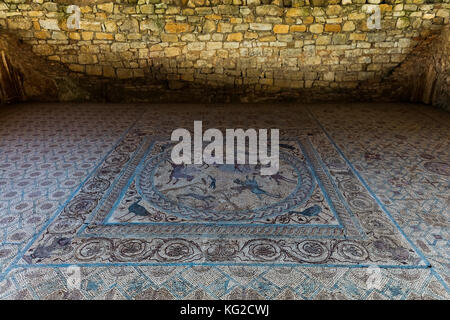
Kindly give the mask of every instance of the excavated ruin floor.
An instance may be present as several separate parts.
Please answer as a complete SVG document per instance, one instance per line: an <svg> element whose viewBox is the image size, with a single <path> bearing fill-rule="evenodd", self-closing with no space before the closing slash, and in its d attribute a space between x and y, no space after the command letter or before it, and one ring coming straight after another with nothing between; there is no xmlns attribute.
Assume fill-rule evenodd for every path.
<svg viewBox="0 0 450 320"><path fill-rule="evenodd" d="M290 105L274 104L266 106L230 105L36 104L20 104L0 108L0 299L327 299L449 299L450 270L449 266L450 146L450 113L423 105L362 103L358 104ZM108 235L88 233L99 226L91 213L108 205L103 196L118 200L127 195L129 184L114 195L114 178L100 178L97 173L125 175L132 166L135 148L141 148L140 139L149 135L159 136L193 121L211 119L224 124L231 123L244 127L276 124L284 135L292 135L314 142L332 189L341 194L340 199L363 235L363 239L347 237L329 240L307 235L298 239L297 248L285 249L277 237L259 240L259 235L242 240L237 233L235 243L246 242L235 255L230 243L206 250L181 232L160 240L150 233L133 234L143 220L129 208L131 216ZM67 285L78 269L81 276L78 288ZM285 177L271 186L286 186L290 180ZM243 250L253 240L252 248ZM151 254L142 255L147 248ZM379 218L369 219L377 213ZM220 237L213 241L226 241ZM120 219L114 215L108 219Z"/></svg>

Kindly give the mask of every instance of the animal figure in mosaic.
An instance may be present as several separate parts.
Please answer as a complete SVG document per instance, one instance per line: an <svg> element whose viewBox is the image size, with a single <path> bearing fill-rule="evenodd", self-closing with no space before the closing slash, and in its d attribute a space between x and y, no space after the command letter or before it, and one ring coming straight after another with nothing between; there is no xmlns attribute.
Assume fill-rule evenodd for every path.
<svg viewBox="0 0 450 320"><path fill-rule="evenodd" d="M32 254L24 256L24 260L29 263L31 264L33 261L33 259L42 259L51 257L52 254L55 250L60 249L65 247L71 243L71 239L67 238L54 238L51 244L46 246L47 245L41 245L37 247L34 249Z"/></svg>
<svg viewBox="0 0 450 320"><path fill-rule="evenodd" d="M154 212L150 212L143 206L139 204L142 199L142 197L138 197L135 202L128 207L128 212L123 215L118 217L118 219L122 222L126 222L133 218L134 217L138 216L139 217L146 217L146 220L155 221L160 221L164 220L164 216L159 212L158 211ZM128 200L131 201L133 200Z"/></svg>
<svg viewBox="0 0 450 320"><path fill-rule="evenodd" d="M278 184L276 185L280 185L280 180L283 181L290 183L297 183L297 181L292 179L287 178L284 176L279 172L275 173L277 174L271 175L269 177L270 180L276 180L274 181Z"/></svg>
<svg viewBox="0 0 450 320"><path fill-rule="evenodd" d="M201 195L196 193L190 192L192 193L189 193L177 195L177 199L189 198L193 198L194 199L199 200L205 203L205 208L209 208L211 207L211 203L210 202L215 200L215 197L210 195Z"/></svg>
<svg viewBox="0 0 450 320"><path fill-rule="evenodd" d="M292 151L295 150L295 147L291 145L287 144L283 144L281 143L278 145L282 148L288 149Z"/></svg>
<svg viewBox="0 0 450 320"><path fill-rule="evenodd" d="M138 216L148 216L150 213L142 206L139 203L142 199L140 196L137 201L131 205L130 205L128 209L129 213L132 213Z"/></svg>
<svg viewBox="0 0 450 320"><path fill-rule="evenodd" d="M310 217L313 216L317 216L321 211L321 207L317 205L313 205L313 206L306 209L302 211L290 211L287 213L292 214L299 214Z"/></svg>
<svg viewBox="0 0 450 320"><path fill-rule="evenodd" d="M171 183L174 178L175 180L173 184L179 183L177 182L181 179L185 179L189 182L193 180L195 176L188 174L187 166L184 164L180 164L178 165L173 163L169 161L169 162L172 167L172 169L167 184Z"/></svg>
<svg viewBox="0 0 450 320"><path fill-rule="evenodd" d="M209 177L211 181L209 185L209 189L210 188L214 190L216 189L216 178L215 178L210 175L207 176Z"/></svg>
<svg viewBox="0 0 450 320"><path fill-rule="evenodd" d="M301 150L296 147L292 145L288 144L284 144L280 143L279 145L281 149L282 148L288 150L288 152L292 155L300 156L302 155Z"/></svg>
<svg viewBox="0 0 450 320"><path fill-rule="evenodd" d="M268 196L274 198L280 198L280 196L278 195L272 194L262 189L259 185L255 178L255 176L251 179L250 180L248 176L245 177L247 178L243 181L239 179L236 179L232 182L241 186L237 187L232 187L232 189L237 190L240 192L245 191L243 190L248 190L257 196L260 200L262 199L262 195Z"/></svg>

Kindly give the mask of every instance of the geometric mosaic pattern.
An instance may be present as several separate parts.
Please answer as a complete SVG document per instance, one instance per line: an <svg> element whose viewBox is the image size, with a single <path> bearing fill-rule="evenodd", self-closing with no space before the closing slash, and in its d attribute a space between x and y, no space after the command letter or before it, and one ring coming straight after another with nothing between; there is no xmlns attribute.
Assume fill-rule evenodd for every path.
<svg viewBox="0 0 450 320"><path fill-rule="evenodd" d="M27 105L1 110L0 147L0 298L62 299L252 299L256 298L269 299L449 299L449 221L448 217L450 160L448 114L421 105L367 105L299 106L278 106L276 119L271 108L247 106L245 110L229 107L181 106ZM253 178L267 194L246 204L261 216L250 219L242 218L237 232L232 219L226 222L225 210L212 210L206 202L192 196L193 191L186 180L181 182L179 191L168 193L166 201L175 199L197 210L180 212L168 220L166 212L145 197L145 187L139 179L160 179L164 191L172 168L165 157L168 133L177 127L191 128L194 120L202 120L204 127L229 128L280 128L286 167L281 181L264 181L259 177ZM66 266L74 264L81 266L83 280L80 290L68 290ZM367 289L367 265L382 265L382 288ZM214 169L197 171L199 184L203 174L207 189L211 184L207 176L232 184L236 177L226 180L224 172ZM275 208L293 190L297 190L298 201L280 211L255 211L258 207ZM151 166L154 159L159 159L161 175L154 177L146 176L145 165ZM232 206L234 193L222 195ZM92 207L86 202L73 204L81 198L96 202ZM136 214L130 207L144 209L145 215ZM245 175L241 175L241 183L252 180ZM251 236L243 240L242 227ZM202 232L191 232L194 223ZM273 191L287 189L273 198ZM220 193L206 189L213 198ZM217 220L211 220L210 212L216 212ZM155 248L162 251L150 257ZM163 236L166 231L178 236ZM205 212L202 217L191 212Z"/></svg>

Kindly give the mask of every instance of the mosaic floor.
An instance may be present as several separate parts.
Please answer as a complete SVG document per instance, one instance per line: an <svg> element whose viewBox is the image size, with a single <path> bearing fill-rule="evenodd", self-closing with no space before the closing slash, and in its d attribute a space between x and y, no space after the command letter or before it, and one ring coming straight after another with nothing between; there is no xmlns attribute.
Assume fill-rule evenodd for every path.
<svg viewBox="0 0 450 320"><path fill-rule="evenodd" d="M402 104L311 105L235 106L36 104L10 106L0 110L0 299L449 299L450 265L449 253L450 157L450 114L421 105ZM203 120L203 128L280 128L280 171L274 176L261 176L257 165L175 165L170 159L170 133L178 127L193 130L193 120ZM75 266L79 266L80 281L75 290L70 284Z"/></svg>

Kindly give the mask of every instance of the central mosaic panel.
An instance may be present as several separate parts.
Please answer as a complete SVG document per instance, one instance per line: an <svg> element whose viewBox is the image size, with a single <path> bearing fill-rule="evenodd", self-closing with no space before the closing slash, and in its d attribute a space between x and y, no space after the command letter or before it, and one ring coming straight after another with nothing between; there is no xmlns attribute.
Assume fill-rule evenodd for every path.
<svg viewBox="0 0 450 320"><path fill-rule="evenodd" d="M258 224L270 226L279 225L303 226L310 225L327 225L339 227L339 223L333 206L325 189L316 181L315 172L324 168L312 168L303 153L298 141L284 141L281 145L283 150L280 154L280 168L277 174L268 176L260 174L260 165L226 165L228 164L176 165L170 159L172 144L165 142L157 142L152 145L150 153L146 155L132 177L127 192L123 193L118 205L114 207L106 221L110 223L118 223L197 222L226 225L233 224Z"/></svg>
<svg viewBox="0 0 450 320"><path fill-rule="evenodd" d="M235 165L217 164L211 165L205 164L200 166L190 165L175 165L169 158L170 152L168 151L149 160L139 176L138 189L146 201L158 208L168 208L173 213L182 217L186 216L205 220L222 221L250 220L269 217L294 208L308 199L313 189L313 177L304 164L295 158L284 153L280 155L280 170L276 175L268 176L261 176L257 165Z"/></svg>

